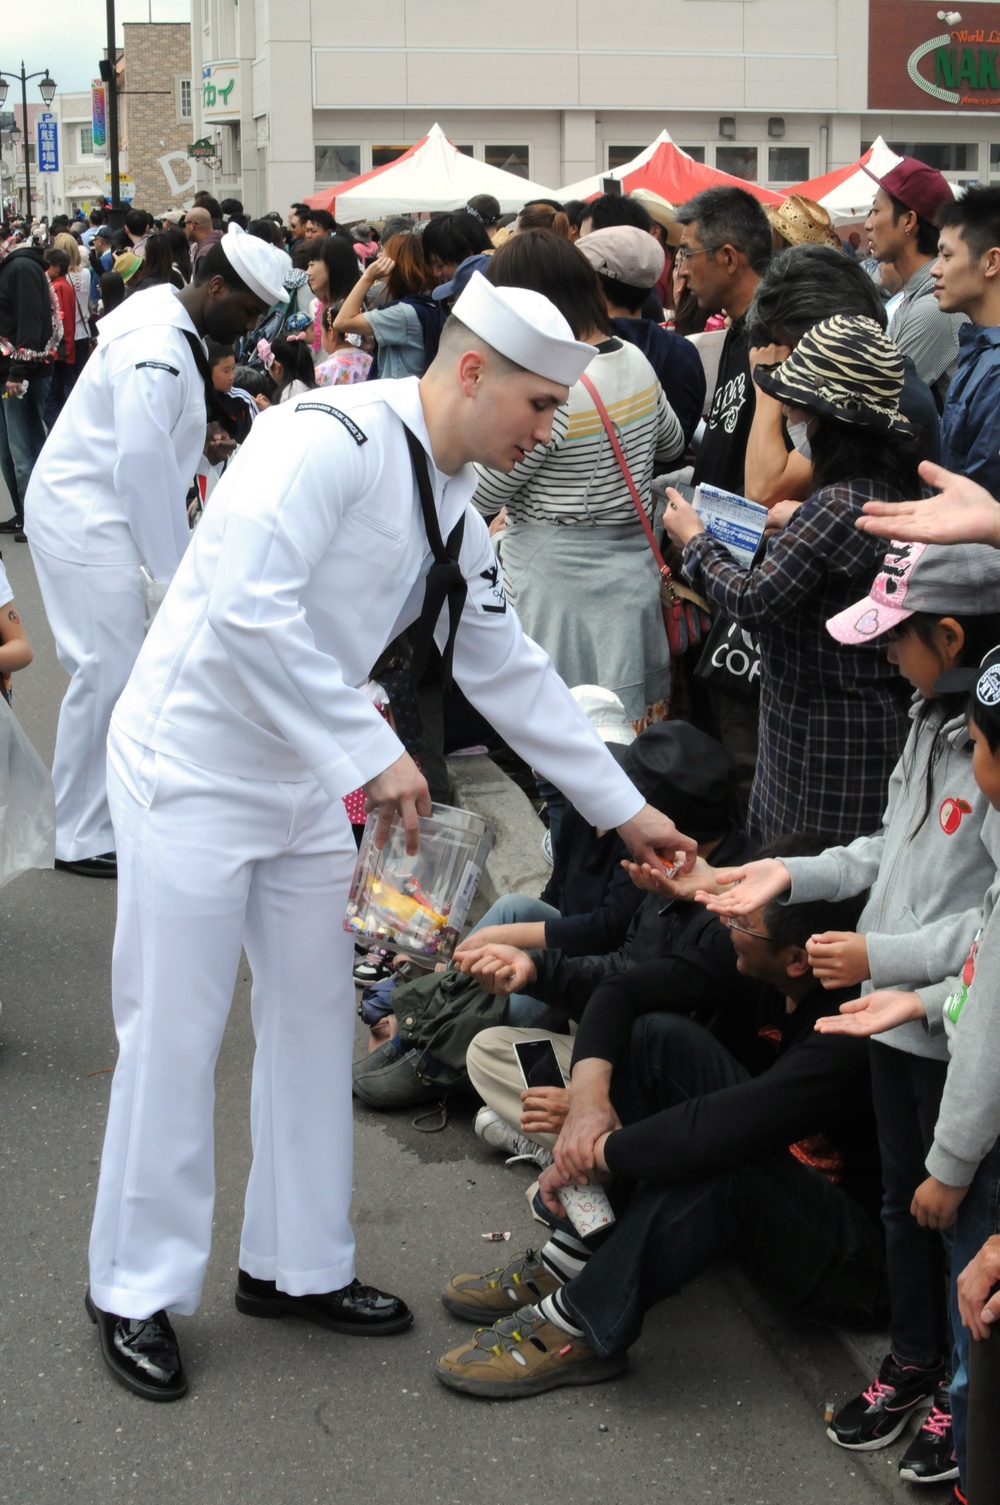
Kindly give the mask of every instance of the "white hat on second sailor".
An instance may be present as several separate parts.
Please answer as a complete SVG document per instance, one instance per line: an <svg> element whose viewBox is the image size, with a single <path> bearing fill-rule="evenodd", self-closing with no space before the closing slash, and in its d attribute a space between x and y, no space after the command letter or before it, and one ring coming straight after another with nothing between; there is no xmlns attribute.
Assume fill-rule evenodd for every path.
<svg viewBox="0 0 1000 1505"><path fill-rule="evenodd" d="M475 272L453 307L453 316L507 359L535 374L570 387L576 382L596 353L595 346L575 340L568 323L552 302L539 293L520 287L495 287L479 272Z"/></svg>
<svg viewBox="0 0 1000 1505"><path fill-rule="evenodd" d="M219 243L234 270L250 290L270 307L288 296L284 286L284 279L291 268L291 260L286 251L246 233L236 222L230 222L226 234Z"/></svg>

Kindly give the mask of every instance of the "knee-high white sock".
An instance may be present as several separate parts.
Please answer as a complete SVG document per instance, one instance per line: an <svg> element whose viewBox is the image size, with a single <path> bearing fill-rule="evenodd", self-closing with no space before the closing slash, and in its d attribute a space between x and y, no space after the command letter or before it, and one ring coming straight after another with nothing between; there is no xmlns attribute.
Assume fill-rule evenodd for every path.
<svg viewBox="0 0 1000 1505"><path fill-rule="evenodd" d="M584 1243L571 1234L561 1230L554 1232L540 1251L539 1257L551 1274L564 1283L579 1274L590 1257L591 1252Z"/></svg>

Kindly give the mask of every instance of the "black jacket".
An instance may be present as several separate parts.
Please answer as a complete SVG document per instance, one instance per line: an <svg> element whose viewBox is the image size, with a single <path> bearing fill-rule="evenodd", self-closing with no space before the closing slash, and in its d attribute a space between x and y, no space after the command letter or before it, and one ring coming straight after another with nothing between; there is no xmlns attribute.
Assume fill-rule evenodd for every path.
<svg viewBox="0 0 1000 1505"><path fill-rule="evenodd" d="M16 359L16 352L32 352L39 358L52 337L53 327L49 284L42 251L34 246L21 246L8 254L0 263L0 340L9 342L15 354L6 354L0 346L0 382L30 380L33 375L41 375L51 369L52 359Z"/></svg>
<svg viewBox="0 0 1000 1505"><path fill-rule="evenodd" d="M701 1020L717 1006L720 990L738 981L733 951L726 928L717 917L695 902L665 901L662 895L647 894L635 914L623 945L609 953L574 957L553 948L529 952L538 975L524 991L579 1020L597 986L635 964L669 960L674 990L687 1001L682 1010ZM712 854L713 864L729 866L751 859L755 849L743 832L734 829Z"/></svg>

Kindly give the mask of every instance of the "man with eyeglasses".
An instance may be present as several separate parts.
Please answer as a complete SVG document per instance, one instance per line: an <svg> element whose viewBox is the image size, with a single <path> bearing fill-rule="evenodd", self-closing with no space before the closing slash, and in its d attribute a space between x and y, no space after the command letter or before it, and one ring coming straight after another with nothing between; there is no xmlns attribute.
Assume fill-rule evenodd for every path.
<svg viewBox="0 0 1000 1505"><path fill-rule="evenodd" d="M771 1007L761 1012L753 1048L734 1054L665 996L662 963L652 963L612 978L593 996L575 1039L568 1116L535 1200L554 1230L548 1244L485 1276L455 1276L444 1291L444 1303L456 1314L494 1325L439 1359L436 1375L447 1387L488 1399L524 1397L564 1385L597 1382L622 1373L649 1308L682 1288L720 1257L730 1256L774 1304L813 1321L866 1328L887 1317L887 1291L879 1216L880 1170L866 1049L827 1048L851 1038L815 1032L816 1018L833 1013L856 990L824 991L812 973L805 947L812 933L854 926L857 902L790 904L774 901L729 927L739 971L772 987ZM561 1187L608 1178L617 1222L588 1245L575 1237L556 1195Z"/></svg>

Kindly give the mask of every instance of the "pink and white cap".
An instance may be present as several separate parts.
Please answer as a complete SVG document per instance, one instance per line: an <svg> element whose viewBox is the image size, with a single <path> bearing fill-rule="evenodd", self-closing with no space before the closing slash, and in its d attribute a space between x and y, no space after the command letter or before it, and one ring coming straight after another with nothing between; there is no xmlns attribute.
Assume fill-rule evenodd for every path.
<svg viewBox="0 0 1000 1505"><path fill-rule="evenodd" d="M925 603L918 601L906 604L911 592L911 578L914 568L928 547L925 543L900 543L893 541L867 597L829 619L826 624L828 632L839 642L851 645L862 644L883 634L910 616Z"/></svg>

